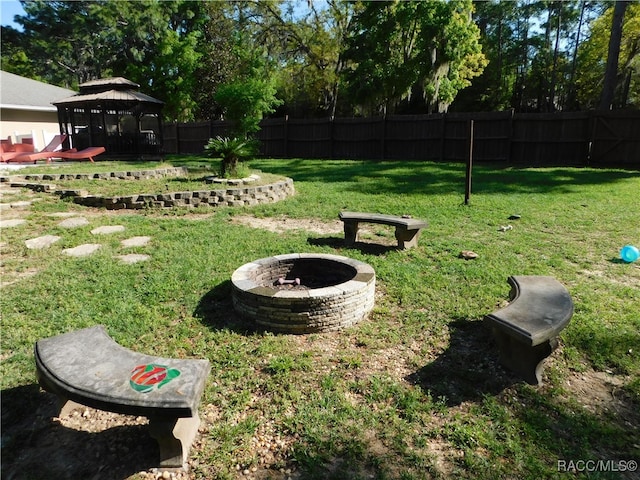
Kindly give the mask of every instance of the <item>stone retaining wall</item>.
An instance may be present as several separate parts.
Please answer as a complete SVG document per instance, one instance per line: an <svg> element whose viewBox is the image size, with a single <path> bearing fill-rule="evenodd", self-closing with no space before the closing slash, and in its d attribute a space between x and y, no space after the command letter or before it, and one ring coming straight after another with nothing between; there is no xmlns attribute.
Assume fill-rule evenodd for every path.
<svg viewBox="0 0 640 480"><path fill-rule="evenodd" d="M226 186L212 190L189 191L107 197L91 195L85 190L67 190L59 189L53 184L38 182L73 179L87 180L94 179L114 180L121 179L146 179L187 174L187 169L180 167L151 170L86 174L35 174L0 177L0 182L8 183L10 187L27 188L36 191L56 194L63 198L72 196L74 203L91 207L105 208L110 210L121 209L139 209L153 207L168 207L181 206L186 207L207 206L211 207L228 206L250 206L280 201L295 193L293 180L288 178L272 184L257 186L242 185Z"/></svg>
<svg viewBox="0 0 640 480"><path fill-rule="evenodd" d="M282 181L262 186L208 190L188 191L157 194L143 194L113 197L105 197L89 195L74 196L74 202L85 206L96 207L103 207L110 210L119 209L140 209L150 207L170 207L179 206L188 207L207 206L211 207L228 206L232 207L243 206L251 206L260 204L277 202L284 199L295 192L292 179L288 178Z"/></svg>
<svg viewBox="0 0 640 480"><path fill-rule="evenodd" d="M28 174L22 175L0 176L0 183L15 182L38 182L68 180L91 180L95 179L106 180L127 180L146 179L161 178L169 176L178 176L188 174L188 169L184 167L168 167L163 168L135 171L123 171L96 173L64 174L49 173L43 174Z"/></svg>

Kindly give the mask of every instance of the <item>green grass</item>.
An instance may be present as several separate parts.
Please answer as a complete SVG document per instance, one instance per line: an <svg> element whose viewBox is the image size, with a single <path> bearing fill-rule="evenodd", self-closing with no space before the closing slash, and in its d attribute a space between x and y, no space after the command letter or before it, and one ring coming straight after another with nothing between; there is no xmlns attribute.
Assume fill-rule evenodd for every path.
<svg viewBox="0 0 640 480"><path fill-rule="evenodd" d="M638 172L581 168L504 169L491 165L475 165L470 205L464 205L464 164L401 162L361 162L326 160L255 160L250 168L294 179L297 194L279 203L249 208L144 211L106 216L45 194L32 206L27 225L2 230L4 277L18 281L1 289L3 430L20 422L24 399L13 393L36 383L32 347L36 339L100 323L123 346L154 355L209 358L213 368L202 402L203 419L212 414L200 446L191 453L200 461L191 474L195 479L238 478L238 469L262 468L256 437L272 439L277 453L268 461L274 479L280 470L294 469L303 479L564 478L568 475L557 471L557 460L638 459L640 419L640 263L626 264L617 259L620 246L640 243L639 177ZM229 277L238 266L261 257L302 251L341 254L369 263L376 271L378 297L371 318L343 332L295 336L256 331L235 316L231 307ZM519 382L497 364L495 348L481 318L508 299L508 275L552 275L569 288L576 311L545 371L545 386L535 388ZM371 244L362 248L344 248L340 233L320 234L296 230L278 234L229 222L234 215L335 221L340 209L409 215L429 221L416 249L401 251ZM88 231L105 223L125 225L125 233L99 238L104 247L87 259L71 259L59 254L63 248L97 241ZM135 235L151 235L151 244L131 250L152 255L149 262L126 266L112 260L121 251L120 240ZM87 215L91 228L62 230L49 212L76 211ZM25 249L24 240L47 233L64 237L45 252ZM630 478L614 472L576 472L576 478ZM202 167L204 158L170 157L166 163ZM23 448L16 438L3 443L6 457ZM462 249L480 254L473 262L457 258ZM393 230L374 226L376 235L393 238ZM514 230L500 232L498 227L509 224ZM36 272L18 280L17 272ZM507 220L512 213L521 215L521 220Z"/></svg>

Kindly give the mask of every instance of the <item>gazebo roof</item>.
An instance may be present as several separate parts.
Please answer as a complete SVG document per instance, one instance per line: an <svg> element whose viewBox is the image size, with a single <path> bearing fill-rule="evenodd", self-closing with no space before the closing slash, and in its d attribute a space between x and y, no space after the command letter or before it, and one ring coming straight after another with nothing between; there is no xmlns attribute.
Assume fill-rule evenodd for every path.
<svg viewBox="0 0 640 480"><path fill-rule="evenodd" d="M98 89L96 88L105 89L114 89L118 88L119 89L123 88L130 89L139 89L140 85L133 82L123 77L114 77L110 78L105 78L93 80L83 83L79 85L80 91L82 92L87 89Z"/></svg>
<svg viewBox="0 0 640 480"><path fill-rule="evenodd" d="M164 102L139 92L128 90L110 90L102 92L87 94L78 94L52 103L55 105L59 105L105 101L128 102L136 102L153 103L161 105Z"/></svg>
<svg viewBox="0 0 640 480"><path fill-rule="evenodd" d="M146 103L162 105L164 102L142 93L138 91L139 85L123 77L116 77L93 80L79 85L80 93L64 99L53 102L54 106L86 103L111 102L123 102Z"/></svg>

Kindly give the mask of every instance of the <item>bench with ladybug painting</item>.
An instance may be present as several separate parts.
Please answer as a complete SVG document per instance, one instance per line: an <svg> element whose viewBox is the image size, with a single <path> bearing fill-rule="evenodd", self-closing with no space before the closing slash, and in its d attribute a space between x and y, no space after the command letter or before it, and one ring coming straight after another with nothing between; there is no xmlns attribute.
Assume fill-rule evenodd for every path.
<svg viewBox="0 0 640 480"><path fill-rule="evenodd" d="M97 409L123 414L148 417L150 435L158 442L160 453L160 467L171 468L183 467L200 424L198 406L211 367L207 360L161 358L134 352L119 345L109 336L102 325L88 328L36 341L35 356L38 381L42 388L57 395L60 400L60 416L66 415L80 404Z"/></svg>

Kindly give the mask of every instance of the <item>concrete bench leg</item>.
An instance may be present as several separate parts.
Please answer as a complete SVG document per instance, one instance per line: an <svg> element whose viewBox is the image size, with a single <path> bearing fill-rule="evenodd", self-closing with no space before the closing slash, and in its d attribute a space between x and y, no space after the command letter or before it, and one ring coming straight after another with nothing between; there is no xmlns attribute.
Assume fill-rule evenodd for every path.
<svg viewBox="0 0 640 480"><path fill-rule="evenodd" d="M150 436L158 442L160 452L160 467L171 468L181 468L187 460L191 445L197 434L200 423L199 417L197 414L193 417L177 418L170 419L164 418L150 418L149 425Z"/></svg>
<svg viewBox="0 0 640 480"><path fill-rule="evenodd" d="M499 348L501 363L507 368L518 374L528 383L532 385L542 385L542 374L544 366L544 360L558 347L559 343L557 337L552 338L536 346L528 346L516 340L512 337L497 329L493 329L494 337Z"/></svg>
<svg viewBox="0 0 640 480"><path fill-rule="evenodd" d="M357 237L359 226L359 222L349 221L344 221L344 225L345 243L347 245L353 245L357 241Z"/></svg>
<svg viewBox="0 0 640 480"><path fill-rule="evenodd" d="M410 230L404 227L396 227L395 236L398 242L398 247L401 249L407 249L412 248L417 246L417 244L420 232L420 229L416 229Z"/></svg>

